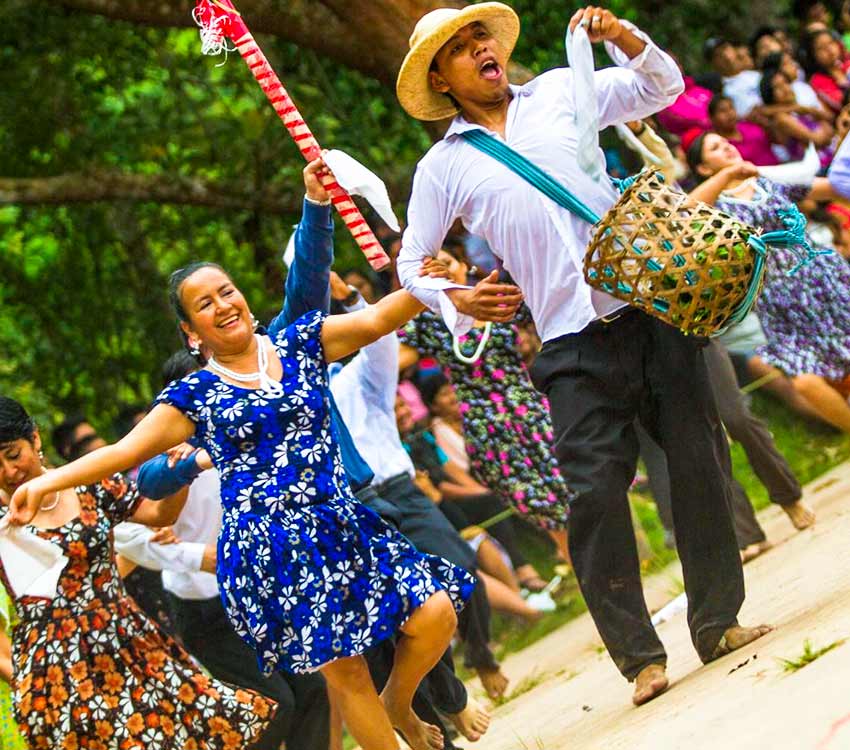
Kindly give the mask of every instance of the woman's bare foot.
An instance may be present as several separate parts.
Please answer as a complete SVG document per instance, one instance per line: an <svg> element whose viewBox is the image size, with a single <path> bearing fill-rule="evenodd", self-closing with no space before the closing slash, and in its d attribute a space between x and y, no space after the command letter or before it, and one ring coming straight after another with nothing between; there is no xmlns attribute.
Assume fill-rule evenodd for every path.
<svg viewBox="0 0 850 750"><path fill-rule="evenodd" d="M743 647L772 631L774 627L769 625L763 625L752 627L744 627L739 625L735 625L727 629L713 653L710 662Z"/></svg>
<svg viewBox="0 0 850 750"><path fill-rule="evenodd" d="M399 733L412 750L444 750L444 738L439 728L433 725L427 724L417 717L410 706L404 707L394 706L391 698L384 693L381 697L391 724Z"/></svg>
<svg viewBox="0 0 850 750"><path fill-rule="evenodd" d="M773 547L771 542L764 540L764 541L752 544L749 545L740 551L740 553L742 564L745 564L766 552Z"/></svg>
<svg viewBox="0 0 850 750"><path fill-rule="evenodd" d="M492 700L497 700L503 697L509 683L508 678L502 673L500 668L496 668L491 670L480 669L476 671L487 694Z"/></svg>
<svg viewBox="0 0 850 750"><path fill-rule="evenodd" d="M490 723L490 715L480 704L470 697L467 701L467 705L461 712L448 715L458 732L471 742L477 741L486 733Z"/></svg>
<svg viewBox="0 0 850 750"><path fill-rule="evenodd" d="M632 699L635 706L639 706L644 704L661 694L667 689L669 683L666 673L666 666L658 664L651 664L640 671L635 679L635 688Z"/></svg>
<svg viewBox="0 0 850 750"><path fill-rule="evenodd" d="M815 523L816 517L814 511L800 500L791 504L781 506L783 510L788 516L794 526L798 530L802 530L811 526Z"/></svg>

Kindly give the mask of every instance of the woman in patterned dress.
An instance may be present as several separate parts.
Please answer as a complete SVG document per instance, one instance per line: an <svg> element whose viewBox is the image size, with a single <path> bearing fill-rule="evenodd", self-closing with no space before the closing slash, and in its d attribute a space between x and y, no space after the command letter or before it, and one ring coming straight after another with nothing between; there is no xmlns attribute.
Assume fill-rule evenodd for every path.
<svg viewBox="0 0 850 750"><path fill-rule="evenodd" d="M813 411L835 427L850 432L850 406L846 400L848 379L850 375L850 265L837 253L813 243L815 249L829 252L800 266L798 256L790 249L771 246L768 250L764 286L755 308L768 342L756 351L767 363L776 367L790 377L795 389ZM811 184L786 186L759 176L755 166L743 160L736 148L724 138L714 133L705 133L690 145L687 156L692 169L703 181L691 194L693 198L709 203L751 225L769 231L783 229L782 212L803 199L825 200L834 197L827 178L815 178Z"/></svg>
<svg viewBox="0 0 850 750"><path fill-rule="evenodd" d="M166 387L150 412L127 437L16 489L10 512L18 522L26 522L45 494L140 463L192 437L206 449L219 472L224 513L218 545L218 580L223 601L234 629L254 648L265 673L280 666L293 672L322 671L353 735L365 750L389 750L398 746L392 727L401 730L415 750L438 750L443 746L440 730L418 720L410 705L416 687L446 649L455 630L456 612L471 593L474 579L442 559L421 554L352 495L341 462L329 401L326 365L397 329L423 308L408 292L398 292L365 310L335 317L311 312L277 334L274 341L255 334L248 303L228 275L216 264L198 263L173 273L169 291L183 331L191 344L209 351L208 366ZM380 699L361 655L372 645L398 635L394 668Z"/></svg>
<svg viewBox="0 0 850 750"><path fill-rule="evenodd" d="M161 525L179 502L142 503L134 485L119 476L88 486L45 494L27 530L57 545L68 559L52 600L16 594L13 604L18 621L12 639L14 704L17 719L30 748L108 750L155 748L159 750L231 750L250 746L270 720L276 707L274 702L249 691L234 689L206 677L183 649L161 631L126 593L115 565L111 528L131 516L139 522ZM50 476L41 463L39 433L26 411L14 400L0 396L0 490L10 494L30 479ZM8 582L9 571L0 562L0 574Z"/></svg>
<svg viewBox="0 0 850 750"><path fill-rule="evenodd" d="M567 524L572 493L561 474L552 450L552 428L546 397L535 390L517 347L518 330L515 323L476 324L458 343L459 352L467 358L473 357L488 329L489 339L476 360L469 364L457 357L451 333L438 314L425 310L398 333L401 341L400 368L405 370L421 357L432 356L439 362L455 387L463 418L463 433L473 478L500 496L506 504L550 531L563 530ZM468 268L463 260L441 249L437 259L448 265L449 278L458 283L466 283ZM568 559L565 534L561 531L553 535L563 559Z"/></svg>

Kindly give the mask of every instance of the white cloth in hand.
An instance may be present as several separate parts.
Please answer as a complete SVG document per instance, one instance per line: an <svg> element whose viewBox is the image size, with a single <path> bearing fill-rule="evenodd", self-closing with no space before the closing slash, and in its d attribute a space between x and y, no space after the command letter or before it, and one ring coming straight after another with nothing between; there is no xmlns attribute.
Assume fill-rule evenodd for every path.
<svg viewBox="0 0 850 750"><path fill-rule="evenodd" d="M56 596L58 580L68 561L59 546L38 536L28 529L9 525L0 531L0 556L15 597L30 596L52 599Z"/></svg>
<svg viewBox="0 0 850 750"><path fill-rule="evenodd" d="M354 158L342 151L335 149L322 154L324 161L333 173L336 180L349 194L359 195L365 198L386 224L395 232L400 232L400 226L392 208L388 192L384 182L374 173Z"/></svg>

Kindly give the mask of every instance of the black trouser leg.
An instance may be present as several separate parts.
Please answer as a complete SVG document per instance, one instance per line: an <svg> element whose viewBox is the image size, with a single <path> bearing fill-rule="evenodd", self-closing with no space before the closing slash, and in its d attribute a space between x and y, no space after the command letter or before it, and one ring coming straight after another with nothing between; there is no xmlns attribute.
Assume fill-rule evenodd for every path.
<svg viewBox="0 0 850 750"><path fill-rule="evenodd" d="M422 552L442 557L472 573L476 573L475 554L433 502L421 493L410 480L400 486L394 487L392 497L385 493L384 499L393 503L402 513L400 531ZM478 580L471 597L458 617L458 630L466 645L465 654L465 665L475 669L493 669L499 666L489 646L490 632L490 608L483 582Z"/></svg>
<svg viewBox="0 0 850 750"><path fill-rule="evenodd" d="M646 465L650 486L661 522L666 530L673 532L673 517L670 481L666 454L646 431L638 419L635 424L640 446L640 454ZM757 520L752 504L743 487L734 477L729 477L734 530L739 548L743 549L750 545L764 541L767 537Z"/></svg>
<svg viewBox="0 0 850 750"><path fill-rule="evenodd" d="M321 675L285 675L279 672L265 678L257 665L256 655L233 630L219 599L196 601L184 600L168 595L175 614L175 624L187 648L216 679L259 692L278 702L277 713L265 732L252 747L261 750L278 750L285 740L288 748L300 750L327 750L329 738L329 706L324 681Z"/></svg>
<svg viewBox="0 0 850 750"><path fill-rule="evenodd" d="M627 491L634 476L638 452L634 423L641 386L641 345L635 336L619 335L613 327L600 332L566 336L545 345L532 367L533 384L548 396L555 433L555 452L569 485L577 494L571 505L569 544L573 566L585 601L611 657L625 677L631 681L647 664L666 664L666 653L652 626L643 595L637 550L628 502ZM633 328L638 319L634 314L620 325Z"/></svg>
<svg viewBox="0 0 850 750"><path fill-rule="evenodd" d="M664 452L646 431L638 419L635 423L636 434L638 438L640 455L646 467L649 486L654 499L659 517L664 528L672 534L673 528L673 520L670 496L670 485L667 458Z"/></svg>
<svg viewBox="0 0 850 750"><path fill-rule="evenodd" d="M779 451L766 425L751 412L744 395L739 389L734 366L727 350L718 342L712 341L705 351L706 363L721 419L732 439L741 444L755 473L767 490L772 502L781 505L795 503L802 495L802 488L786 459Z"/></svg>
<svg viewBox="0 0 850 750"><path fill-rule="evenodd" d="M640 419L667 454L675 534L689 603L688 620L693 642L700 657L708 660L725 630L734 624L744 597L743 574L731 516L731 494L728 480L731 475L731 462L727 439L719 418L704 356L704 347L699 339L684 336L675 329L659 321L651 320L644 370L649 386L641 407Z"/></svg>

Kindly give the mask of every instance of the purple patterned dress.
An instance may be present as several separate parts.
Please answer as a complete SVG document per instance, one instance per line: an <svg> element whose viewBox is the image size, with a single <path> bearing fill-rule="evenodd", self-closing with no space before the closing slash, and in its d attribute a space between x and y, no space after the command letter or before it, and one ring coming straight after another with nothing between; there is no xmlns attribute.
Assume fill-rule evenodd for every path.
<svg viewBox="0 0 850 750"><path fill-rule="evenodd" d="M764 359L790 376L814 374L833 381L840 381L850 374L850 265L837 253L817 257L793 273L788 273L798 264L798 258L791 250L772 246L768 250L767 268L763 289L756 305L756 311L769 343L756 350ZM778 212L803 199L810 189L808 185L788 186L778 184L764 178L758 178L756 195L750 200L741 200L721 194L716 204L717 208L767 232L784 228ZM830 249L812 243L816 250Z"/></svg>
<svg viewBox="0 0 850 750"><path fill-rule="evenodd" d="M513 324L493 323L489 341L480 358L470 366L454 356L452 335L438 315L426 310L399 332L400 341L417 350L421 355L435 357L454 384L462 413L464 437L472 476L499 496L522 515L549 529L564 528L569 515L569 503L573 494L562 477L553 453L553 437L547 398L534 389L516 346L517 329ZM479 344L484 328L474 328L459 340L461 351L470 357Z"/></svg>

